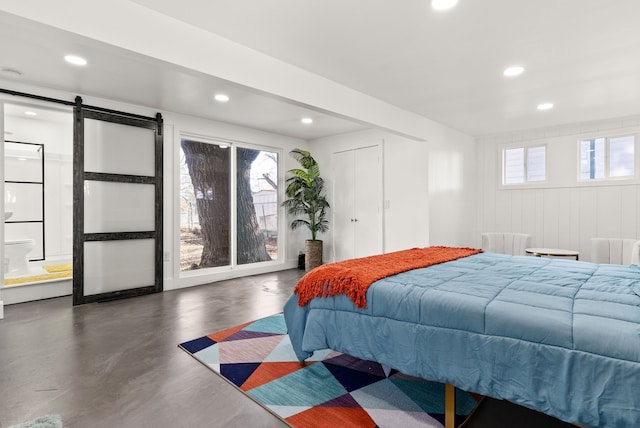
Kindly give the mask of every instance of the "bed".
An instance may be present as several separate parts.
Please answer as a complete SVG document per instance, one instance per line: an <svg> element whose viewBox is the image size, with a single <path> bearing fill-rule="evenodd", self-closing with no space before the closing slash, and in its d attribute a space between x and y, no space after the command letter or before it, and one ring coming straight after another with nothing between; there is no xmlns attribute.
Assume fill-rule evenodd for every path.
<svg viewBox="0 0 640 428"><path fill-rule="evenodd" d="M640 427L640 266L600 265L579 261L484 253L479 253L446 262L395 274L373 282L366 291L366 307L358 307L351 297L341 294L312 299L300 307L297 293L291 296L283 310L292 344L298 358L303 361L315 351L327 348L387 365L407 374L452 385L463 390L510 401L586 427Z"/></svg>

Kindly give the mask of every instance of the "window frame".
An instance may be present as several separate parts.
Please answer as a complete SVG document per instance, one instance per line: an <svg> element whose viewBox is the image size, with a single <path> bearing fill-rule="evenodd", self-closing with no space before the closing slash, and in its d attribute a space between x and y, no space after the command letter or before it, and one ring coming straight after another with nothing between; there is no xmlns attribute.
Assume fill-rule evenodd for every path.
<svg viewBox="0 0 640 428"><path fill-rule="evenodd" d="M175 129L174 134L175 140L188 139L209 144L227 145L230 151L230 229L230 263L222 266L208 267L192 270L180 270L180 263L181 252L180 237L180 187L181 183L180 170L181 161L180 152L180 144L174 145L174 213L174 224L173 228L174 242L173 248L175 256L172 261L172 269L175 274L174 279L180 283L179 288L211 281L220 276L226 277L233 272L261 272L265 268L269 271L273 270L272 266L285 265L286 231L285 210L280 206L283 199L283 192L280 188L284 178L283 154L285 149L271 145L254 143L181 130ZM243 148L277 153L278 160L277 177L278 188L277 193L278 217L278 240L277 259L275 260L243 264L237 264L237 192L236 173L237 161L236 152L237 148Z"/></svg>
<svg viewBox="0 0 640 428"><path fill-rule="evenodd" d="M639 154L638 145L638 132L631 132L629 133L619 133L608 135L602 135L578 138L577 143L577 182L582 185L595 185L616 182L618 183L622 181L631 182L637 181L639 176L638 167L639 164L638 159ZM604 151L605 175L601 178L585 179L581 177L582 173L581 168L581 154L582 156L581 146L583 142L591 140L597 140L603 138L605 142ZM633 137L634 151L633 157L634 165L634 171L633 175L623 176L610 176L611 168L610 143L611 139L624 138L627 137Z"/></svg>
<svg viewBox="0 0 640 428"><path fill-rule="evenodd" d="M500 146L500 159L501 173L499 181L499 187L505 189L511 189L519 187L538 187L543 186L548 183L548 143L532 142L527 144L521 143ZM523 181L516 183L506 183L506 172L507 150L522 149L524 153L523 158ZM535 148L544 148L544 167L545 175L544 180L527 180L528 172L528 151Z"/></svg>
<svg viewBox="0 0 640 428"><path fill-rule="evenodd" d="M248 269L258 266L276 265L285 263L285 251L286 217L286 212L282 206L283 196L283 186L281 184L284 180L284 168L281 162L284 162L283 149L270 146L237 141L232 144L232 172L234 176L232 196L234 199L232 202L233 211L232 216L232 227L233 233L232 240L235 240L233 244L234 253L232 258L233 262L232 268L237 270ZM277 226L277 255L275 260L249 263L239 263L237 259L238 236L237 215L238 211L237 206L238 201L237 188L237 149L247 149L275 153L277 158L276 165L276 173L275 182L278 186L275 190L276 198L276 207L277 215L276 220Z"/></svg>

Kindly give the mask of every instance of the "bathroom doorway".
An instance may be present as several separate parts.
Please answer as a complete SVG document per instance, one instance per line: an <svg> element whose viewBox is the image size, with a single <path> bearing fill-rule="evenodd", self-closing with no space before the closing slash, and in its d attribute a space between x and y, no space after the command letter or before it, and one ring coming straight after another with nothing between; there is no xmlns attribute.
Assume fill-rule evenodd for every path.
<svg viewBox="0 0 640 428"><path fill-rule="evenodd" d="M4 173L4 235L2 300L7 304L17 303L71 294L73 233L72 228L72 180L73 114L70 107L42 101L26 100L4 101L4 156L2 160Z"/></svg>

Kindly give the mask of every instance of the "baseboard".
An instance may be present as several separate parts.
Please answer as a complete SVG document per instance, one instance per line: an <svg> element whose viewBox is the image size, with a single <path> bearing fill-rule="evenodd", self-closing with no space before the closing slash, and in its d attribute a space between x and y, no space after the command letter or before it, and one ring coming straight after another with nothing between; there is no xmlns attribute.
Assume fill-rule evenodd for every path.
<svg viewBox="0 0 640 428"><path fill-rule="evenodd" d="M2 298L7 305L21 303L38 300L64 296L72 294L72 279L66 278L65 279L35 283L31 283L8 286L4 286L2 292Z"/></svg>
<svg viewBox="0 0 640 428"><path fill-rule="evenodd" d="M222 270L212 273L204 273L200 270L187 271L181 273L182 277L176 278L164 278L163 287L164 291L174 290L226 280L241 277L257 275L297 268L297 260L290 260L278 265L270 264L266 264L262 266L249 268L243 267L231 270L226 267Z"/></svg>
<svg viewBox="0 0 640 428"><path fill-rule="evenodd" d="M0 301L0 319L3 319L4 317L4 305L3 301Z"/></svg>

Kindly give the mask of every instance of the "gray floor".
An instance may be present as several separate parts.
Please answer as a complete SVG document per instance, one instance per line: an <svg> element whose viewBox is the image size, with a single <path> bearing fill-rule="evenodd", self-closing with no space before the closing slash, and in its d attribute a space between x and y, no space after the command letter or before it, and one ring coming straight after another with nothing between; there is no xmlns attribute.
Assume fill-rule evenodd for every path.
<svg viewBox="0 0 640 428"><path fill-rule="evenodd" d="M71 297L67 297L5 306L5 319L0 321L0 428L4 428L46 414L60 414L66 427L282 427L286 425L177 347L179 343L279 312L302 272L297 270L284 271L112 302L72 307Z"/></svg>

